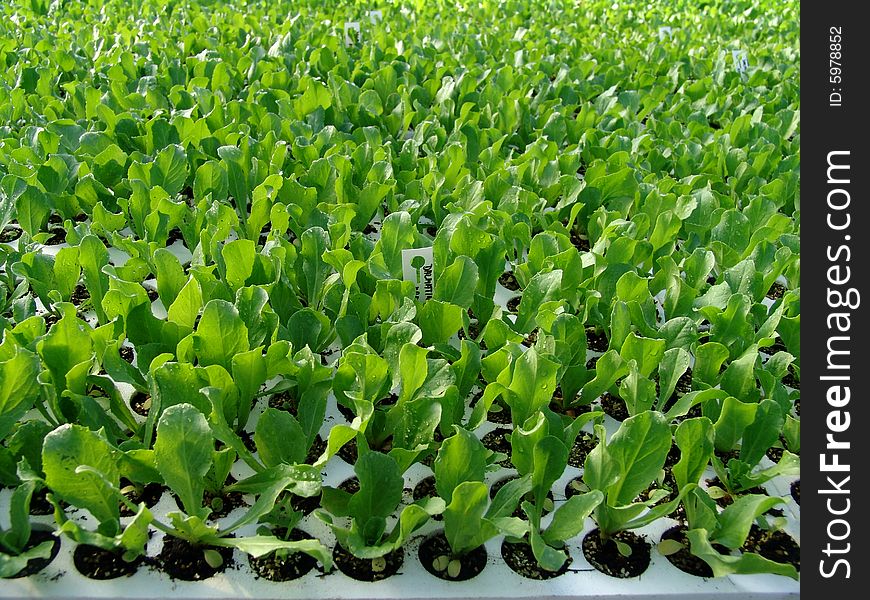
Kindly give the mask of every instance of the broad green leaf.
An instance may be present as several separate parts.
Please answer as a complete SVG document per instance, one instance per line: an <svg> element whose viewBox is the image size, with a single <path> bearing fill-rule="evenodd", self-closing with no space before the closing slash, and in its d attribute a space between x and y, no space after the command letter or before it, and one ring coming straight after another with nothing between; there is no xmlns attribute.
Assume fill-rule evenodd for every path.
<svg viewBox="0 0 870 600"><path fill-rule="evenodd" d="M118 534L119 504L102 478L90 473L77 470L83 466L90 467L102 474L108 482L117 487L120 477L116 457L116 452L103 436L78 425L66 424L46 436L43 447L43 467L46 477L46 482L53 492L69 503L88 510L100 523L102 532L107 535Z"/></svg>
<svg viewBox="0 0 870 600"><path fill-rule="evenodd" d="M202 412L188 404L178 404L165 409L157 425L157 434L154 449L157 466L167 486L178 495L186 512L191 516L205 518L210 510L203 506L204 479L212 464L214 448L214 440L205 417Z"/></svg>

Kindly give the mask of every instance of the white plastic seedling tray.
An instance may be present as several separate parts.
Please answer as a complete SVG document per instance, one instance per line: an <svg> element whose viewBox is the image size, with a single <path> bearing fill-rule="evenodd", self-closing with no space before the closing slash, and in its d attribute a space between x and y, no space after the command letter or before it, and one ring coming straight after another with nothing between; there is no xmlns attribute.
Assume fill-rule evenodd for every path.
<svg viewBox="0 0 870 600"><path fill-rule="evenodd" d="M678 522L664 518L635 532L646 536L652 547L650 567L640 576L623 580L600 573L585 560L581 547L584 535L596 527L589 518L583 532L567 544L572 561L567 573L546 581L529 580L508 569L501 557L501 536L487 542L488 563L480 575L465 582L448 582L430 575L418 560L418 547L424 538L441 528L441 522L429 521L404 547L404 564L396 575L375 583L359 582L334 569L328 576L315 569L300 579L278 583L256 577L243 553L234 551L234 565L206 580L197 582L179 581L145 565L132 576L106 581L94 581L79 574L71 561L75 542L63 537L58 557L38 574L22 579L0 580L0 598L12 599L40 597L62 599L111 598L138 600L199 600L241 598L275 599L417 599L468 598L500 600L534 598L671 600L675 598L714 600L773 600L800 597L799 582L777 575L745 575L705 579L681 572L655 549L662 533ZM788 499L783 509L787 520L785 531L800 542L800 512L789 493L792 479L778 478L765 485L771 494ZM335 486L353 475L353 468L336 455L323 470L324 485ZM331 530L312 515L306 516L298 526L331 548L336 544ZM422 479L432 473L430 467L415 463L405 475L405 502L411 502L410 490ZM570 465L552 488L556 503L564 502L564 486L583 472ZM325 439L332 424L345 422L330 394L328 410L321 433ZM168 491L152 509L157 519L178 508ZM0 491L0 523L7 527L10 489ZM148 557L157 556L162 548L163 534L155 530L148 546ZM503 306L514 294L498 284L495 302ZM513 469L503 469L487 474L488 485L514 473ZM190 261L190 252L179 242L169 248L184 262ZM70 518L93 526L92 517L85 511L69 511ZM239 461L232 473L237 479L252 474L247 466ZM247 429L252 431L265 403L261 400L253 412ZM112 263L123 264L128 256L110 248ZM244 509L240 507L219 521L225 525L235 520ZM610 435L617 429L619 424L608 416L604 420ZM32 517L34 523L53 524L53 516ZM487 423L476 431L480 437L498 426ZM159 300L154 303L155 316L162 317L166 313ZM119 383L123 395L128 399L133 388ZM252 534L257 527L251 525L237 534ZM341 353L335 352L327 358L332 364ZM42 249L50 253L66 244ZM601 353L589 351L590 358Z"/></svg>
<svg viewBox="0 0 870 600"><path fill-rule="evenodd" d="M697 598L711 600L771 600L799 597L799 583L777 575L747 575L705 579L687 574L674 567L655 547L662 533L677 522L670 519L663 519L636 532L644 535L653 546L651 563L647 571L636 578L618 579L599 572L586 561L581 550L582 538L596 526L589 518L583 533L567 544L573 561L566 574L547 581L528 580L511 571L501 558L501 537L490 540L486 545L489 560L481 575L464 582L447 582L433 576L424 569L418 558L418 546L425 537L441 528L441 523L431 520L406 543L404 564L397 574L383 581L369 583L353 580L335 569L328 576L316 570L297 580L279 583L258 578L249 567L247 557L239 551L234 552L234 564L225 571L199 583L174 580L162 573L144 565L134 576L107 581L93 581L79 574L72 562L73 541L63 537L58 558L40 573L23 579L0 580L0 599L41 597L63 599L104 598L198 600L240 598L277 599L402 599L476 598L485 599L555 598L566 599L624 598L656 600ZM788 523L785 530L799 542L799 510L789 495L790 479L781 478L768 484L768 490L789 500L784 510ZM323 470L324 485L335 486L353 475L353 468L336 455ZM317 537L331 549L336 540L330 530L311 514L299 523L300 528ZM432 473L430 467L417 463L405 473L405 502L411 502L410 490L422 479ZM583 471L569 465L552 489L556 503L564 501L564 487ZM333 423L345 422L330 395L328 412L321 434L325 434ZM177 507L167 491L152 510L158 518ZM9 500L12 490L0 490L0 522L7 526ZM162 546L163 534L156 530L148 546L148 556L157 556ZM504 468L486 475L490 485L516 471ZM72 518L83 523L94 523L86 511L69 512ZM240 461L233 470L233 476L243 477L251 473ZM245 508L239 508L219 521L228 525ZM497 426L486 422L477 432L481 437ZM605 422L609 432L615 431L619 424L607 416ZM34 517L32 521L52 524L53 516ZM253 424L263 406L262 400L252 418ZM253 533L253 525L239 534Z"/></svg>

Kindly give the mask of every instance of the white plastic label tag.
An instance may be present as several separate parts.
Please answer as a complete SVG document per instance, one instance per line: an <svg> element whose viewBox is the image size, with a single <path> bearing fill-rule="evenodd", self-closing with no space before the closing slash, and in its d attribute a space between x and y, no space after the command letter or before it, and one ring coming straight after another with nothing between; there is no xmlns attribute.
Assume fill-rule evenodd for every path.
<svg viewBox="0 0 870 600"><path fill-rule="evenodd" d="M359 40L360 34L360 26L359 22L345 22L344 27L345 45L350 46L354 45ZM351 38L350 31L355 31L355 36Z"/></svg>
<svg viewBox="0 0 870 600"><path fill-rule="evenodd" d="M732 58L734 63L734 67L737 72L742 74L745 73L748 68L748 61L747 52L744 50L732 50Z"/></svg>
<svg viewBox="0 0 870 600"><path fill-rule="evenodd" d="M660 41L663 41L666 37L670 38L673 34L673 30L671 26L661 26L658 30L658 36Z"/></svg>
<svg viewBox="0 0 870 600"><path fill-rule="evenodd" d="M371 10L367 13L371 24L375 24L379 22L383 19L382 10Z"/></svg>
<svg viewBox="0 0 870 600"><path fill-rule="evenodd" d="M414 282L416 290L416 296L418 300L424 301L432 298L434 285L433 274L433 247L424 247L426 248L406 249L402 250L402 258L403 280Z"/></svg>

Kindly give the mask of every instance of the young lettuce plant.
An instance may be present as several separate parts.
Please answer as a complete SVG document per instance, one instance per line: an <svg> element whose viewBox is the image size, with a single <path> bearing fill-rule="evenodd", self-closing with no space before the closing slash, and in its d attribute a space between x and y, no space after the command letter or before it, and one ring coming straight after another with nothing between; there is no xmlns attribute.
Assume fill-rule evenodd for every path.
<svg viewBox="0 0 870 600"><path fill-rule="evenodd" d="M586 413L572 420L556 414L547 407L528 418L523 426L515 428L511 436L511 460L520 475L531 479L530 499L523 500L521 506L529 521L529 542L536 560L542 568L552 571L558 571L568 558L564 550L565 542L582 531L585 520L604 499L603 492L596 490L573 496L555 510L550 525L542 527L541 520L545 512L555 509L547 496L553 484L562 474L568 463L569 452L583 424L604 415L600 412Z"/></svg>
<svg viewBox="0 0 870 600"><path fill-rule="evenodd" d="M398 521L391 531L387 532L387 518L395 512L401 501L404 481L398 462L391 456L360 448L360 454L354 469L359 482L359 490L352 494L338 488L324 487L321 502L323 508L315 511L316 516L331 527L342 547L358 559L371 560L373 571L383 570L383 557L401 547L411 534L425 523L431 515L443 512L445 504L442 498L428 498L406 506L400 513ZM349 527L341 526L335 519L345 517L350 519Z"/></svg>
<svg viewBox="0 0 870 600"><path fill-rule="evenodd" d="M715 449L721 452L731 451L740 440L738 457L724 461L714 454L711 462L722 487L712 487L709 491L712 497L728 497L735 499L748 490L762 484L779 475L798 475L800 471L800 457L786 450L777 464L767 468L759 469L760 462L768 450L777 443L786 422L783 412L778 403L770 398L757 403L745 403L729 395L722 403L720 415L713 426Z"/></svg>
<svg viewBox="0 0 870 600"><path fill-rule="evenodd" d="M457 426L455 434L443 441L433 466L435 474L437 492L447 505L443 513L444 533L451 550L451 555L435 557L433 568L440 571L446 571L451 578L458 576L461 566L460 559L497 535L504 534L519 538L527 533L527 524L520 519L511 516L523 495L532 489L531 476L527 475L510 481L502 487L491 501L484 480L485 473L490 467L494 454L485 448L477 436Z"/></svg>
<svg viewBox="0 0 870 600"><path fill-rule="evenodd" d="M9 528L0 527L0 579L14 576L27 566L30 560L48 558L52 553L53 540L47 540L31 546L31 539L32 529L29 512L31 497L37 485L35 481L24 480L14 490L10 499L9 510Z"/></svg>
<svg viewBox="0 0 870 600"><path fill-rule="evenodd" d="M144 555L152 516L143 502L135 510L135 517L125 525L121 524L119 502L113 491L119 487L121 474L119 451L108 442L103 431L95 432L79 425L65 424L48 434L42 446L42 463L45 474L45 482L50 489L49 499L54 506L54 514L59 530L77 542L120 553L127 562ZM89 511L98 523L96 530L88 530L75 521L69 520L59 500Z"/></svg>
<svg viewBox="0 0 870 600"><path fill-rule="evenodd" d="M687 533L690 551L709 565L715 576L726 576L732 574L773 573L783 575L797 579L797 572L792 565L775 562L751 552L742 552L738 555L723 554L716 549L717 544L733 551L738 550L744 545L751 527L766 511L785 501L781 498L768 496L764 494L745 494L720 511L706 490L697 485L714 454L714 425L706 416L683 421L676 429L674 435L675 441L681 452L680 459L673 468L674 477L679 490L686 513ZM666 553L678 551L685 546L675 540L664 540L659 549Z"/></svg>
<svg viewBox="0 0 870 600"><path fill-rule="evenodd" d="M331 559L325 547L315 540L290 541L280 539L272 535L231 536L244 527L256 523L258 519L272 510L279 495L286 490L304 497L316 495L320 489L320 475L315 468L304 465L278 464L236 484L238 491L257 494L257 501L234 522L225 527L206 522L213 509L202 504L207 475L214 470L215 454L215 438L204 415L198 408L186 403L168 407L160 417L153 452L154 465L168 488L178 496L183 509L168 513L168 524L154 518L151 524L165 533L202 548L205 560L213 566L221 565L222 559L214 547L238 548L256 558L280 549L304 552L321 561L328 570L331 566ZM114 493L132 509L137 508L99 471L85 466L78 469L99 475Z"/></svg>
<svg viewBox="0 0 870 600"><path fill-rule="evenodd" d="M594 426L600 443L587 455L582 481L592 490L599 490L605 499L595 507L593 518L597 524L602 541L614 540L620 552L627 556L631 551L627 545L612 537L618 532L642 527L672 512L680 502L680 496L663 504L657 504L669 494L664 488L653 491L646 500L636 500L658 477L672 444L672 435L666 417L658 412L646 411L625 420L608 442L603 425Z"/></svg>

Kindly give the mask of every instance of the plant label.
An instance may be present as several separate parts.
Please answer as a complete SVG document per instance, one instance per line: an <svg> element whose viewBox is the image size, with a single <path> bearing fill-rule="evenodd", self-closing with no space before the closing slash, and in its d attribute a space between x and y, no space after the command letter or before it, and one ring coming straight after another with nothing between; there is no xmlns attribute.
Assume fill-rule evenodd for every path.
<svg viewBox="0 0 870 600"><path fill-rule="evenodd" d="M357 43L360 37L360 26L359 22L344 22L344 31L345 45L349 47ZM350 33L352 31L356 32L352 37Z"/></svg>
<svg viewBox="0 0 870 600"><path fill-rule="evenodd" d="M732 57L734 64L735 69L738 73L743 74L747 71L748 67L748 61L747 52L744 50L732 50Z"/></svg>
<svg viewBox="0 0 870 600"><path fill-rule="evenodd" d="M383 17L381 10L371 10L367 13L371 24L375 24L381 21Z"/></svg>
<svg viewBox="0 0 870 600"><path fill-rule="evenodd" d="M669 38L673 36L673 30L671 26L662 26L658 28L658 37L660 41L663 41L666 37Z"/></svg>
<svg viewBox="0 0 870 600"><path fill-rule="evenodd" d="M433 295L434 282L433 277L433 247L424 247L426 248L406 249L402 250L402 258L403 280L414 282L416 290L416 296L418 300L423 301L430 299Z"/></svg>

